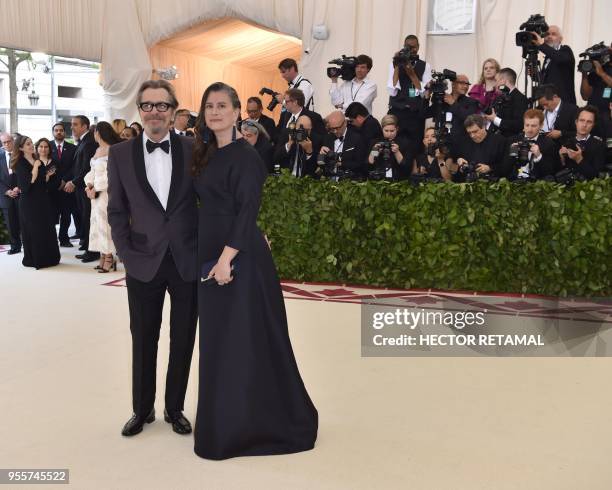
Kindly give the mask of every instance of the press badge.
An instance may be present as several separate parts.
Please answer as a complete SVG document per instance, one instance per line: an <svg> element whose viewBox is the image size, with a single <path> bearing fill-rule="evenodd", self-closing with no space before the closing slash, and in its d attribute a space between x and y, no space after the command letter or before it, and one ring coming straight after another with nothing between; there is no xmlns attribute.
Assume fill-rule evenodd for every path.
<svg viewBox="0 0 612 490"><path fill-rule="evenodd" d="M603 99L609 99L611 98L611 94L612 88L610 87L606 87L603 92Z"/></svg>
<svg viewBox="0 0 612 490"><path fill-rule="evenodd" d="M416 92L415 88L409 88L409 97L416 97Z"/></svg>

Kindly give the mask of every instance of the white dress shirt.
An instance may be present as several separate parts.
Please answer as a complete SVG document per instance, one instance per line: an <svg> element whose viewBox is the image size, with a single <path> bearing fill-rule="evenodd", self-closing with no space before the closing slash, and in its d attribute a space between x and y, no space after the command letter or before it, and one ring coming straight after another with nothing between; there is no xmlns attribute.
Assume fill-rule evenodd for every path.
<svg viewBox="0 0 612 490"><path fill-rule="evenodd" d="M551 112L547 110L544 111L544 117L543 132L549 132L553 130L559 111L562 101L560 101L556 108Z"/></svg>
<svg viewBox="0 0 612 490"><path fill-rule="evenodd" d="M172 174L172 150L170 145L169 153L165 153L161 148L156 148L152 153L148 153L146 146L148 138L145 132L143 131L142 143L143 147L146 172L147 179L153 190L158 198L164 209L166 209L168 200ZM171 141L169 132L160 142L165 141Z"/></svg>
<svg viewBox="0 0 612 490"><path fill-rule="evenodd" d="M174 132L178 135L180 135L185 136L186 134L186 130L179 130L175 128L174 127Z"/></svg>
<svg viewBox="0 0 612 490"><path fill-rule="evenodd" d="M5 151L6 165L8 170L8 174L11 175L13 172L10 165L11 154L10 153Z"/></svg>
<svg viewBox="0 0 612 490"><path fill-rule="evenodd" d="M340 109L344 112L349 105L353 102L359 102L365 106L372 115L372 104L377 95L377 85L372 81L365 77L361 82L354 78L350 81L345 81L339 86L337 82L332 82L329 93L331 97L331 104Z"/></svg>
<svg viewBox="0 0 612 490"><path fill-rule="evenodd" d="M288 83L290 89L296 88L302 91L304 95L305 99L305 105L304 107L312 111L314 110L314 102L315 101L311 100L314 94L314 89L311 83L303 78L300 74L295 79Z"/></svg>
<svg viewBox="0 0 612 490"><path fill-rule="evenodd" d="M392 61L389 65L389 73L387 87L388 92L390 96L396 96L401 88L399 78L397 83L394 86L393 81L394 67ZM422 77L421 84L421 90L415 89L415 95L419 95L423 96L426 90L426 86L431 80L431 75L432 69L429 63L425 62L425 69Z"/></svg>

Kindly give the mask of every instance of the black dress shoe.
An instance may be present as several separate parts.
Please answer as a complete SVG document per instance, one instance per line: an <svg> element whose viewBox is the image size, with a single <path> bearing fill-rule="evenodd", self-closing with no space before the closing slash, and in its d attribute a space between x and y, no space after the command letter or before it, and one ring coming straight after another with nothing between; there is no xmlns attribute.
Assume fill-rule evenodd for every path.
<svg viewBox="0 0 612 490"><path fill-rule="evenodd" d="M87 249L88 248L83 245L80 245L78 249L78 250L82 251L86 251Z"/></svg>
<svg viewBox="0 0 612 490"><path fill-rule="evenodd" d="M173 431L179 434L188 434L192 432L192 428L190 422L184 416L181 411L173 411L169 412L166 410L164 410L164 420L167 422L172 424Z"/></svg>
<svg viewBox="0 0 612 490"><path fill-rule="evenodd" d="M95 261L100 259L100 254L97 252L91 252L87 251L81 259L82 263L87 263Z"/></svg>
<svg viewBox="0 0 612 490"><path fill-rule="evenodd" d="M79 259L80 260L81 260L88 254L84 253L83 254L79 254L75 255L75 258Z"/></svg>
<svg viewBox="0 0 612 490"><path fill-rule="evenodd" d="M7 255L11 255L20 253L22 251L19 249L10 249L7 253Z"/></svg>
<svg viewBox="0 0 612 490"><path fill-rule="evenodd" d="M155 413L154 408L146 417L133 414L131 418L127 421L123 428L121 432L123 436L132 436L142 432L145 423L150 424L155 420Z"/></svg>
<svg viewBox="0 0 612 490"><path fill-rule="evenodd" d="M66 241L60 241L60 247L73 247L72 243L68 240L64 240Z"/></svg>
<svg viewBox="0 0 612 490"><path fill-rule="evenodd" d="M76 235L70 236L70 239L80 239L79 235L75 234Z"/></svg>

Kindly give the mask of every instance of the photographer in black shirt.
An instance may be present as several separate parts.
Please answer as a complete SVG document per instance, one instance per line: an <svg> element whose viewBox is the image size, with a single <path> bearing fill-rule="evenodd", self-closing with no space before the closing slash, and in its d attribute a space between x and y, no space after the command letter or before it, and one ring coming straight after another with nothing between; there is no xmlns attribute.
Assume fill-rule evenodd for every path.
<svg viewBox="0 0 612 490"><path fill-rule="evenodd" d="M425 130L423 142L425 152L416 156L412 165L412 176L433 180L441 180L450 181L452 176L446 161L448 158L448 148L437 144L437 140L435 132L435 128L431 127Z"/></svg>
<svg viewBox="0 0 612 490"><path fill-rule="evenodd" d="M371 179L378 179L401 180L405 179L409 176L413 155L410 142L405 138L399 135L399 129L397 117L388 114L381 119L383 137L377 141L372 145L368 158L369 175Z"/></svg>
<svg viewBox="0 0 612 490"><path fill-rule="evenodd" d="M528 99L515 87L517 76L516 72L510 68L504 68L499 72L497 85L500 90L505 86L510 92L505 96L498 96L492 108L483 116L489 123L487 129L491 132L499 131L505 137L516 135L522 130L523 124L523 115L528 107Z"/></svg>
<svg viewBox="0 0 612 490"><path fill-rule="evenodd" d="M580 91L582 98L586 100L588 104L596 107L599 111L600 120L602 123L599 131L599 135L603 136L605 132L604 128L610 120L610 116L609 105L612 100L612 63L609 59L611 55L608 55L608 61L603 65L597 60L592 61L593 70L589 72L582 72L582 77ZM608 50L612 55L612 48L608 46Z"/></svg>
<svg viewBox="0 0 612 490"><path fill-rule="evenodd" d="M382 139L383 135L381 126L377 119L372 116L364 105L359 102L354 102L349 105L345 111L345 116L350 125L359 131L364 141L366 148L370 148L375 140L379 140Z"/></svg>

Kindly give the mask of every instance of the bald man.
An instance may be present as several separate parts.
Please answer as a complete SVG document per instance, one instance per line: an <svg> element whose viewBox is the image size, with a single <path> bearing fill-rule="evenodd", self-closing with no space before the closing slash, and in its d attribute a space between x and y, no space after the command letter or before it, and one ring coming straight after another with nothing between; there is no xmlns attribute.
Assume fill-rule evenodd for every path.
<svg viewBox="0 0 612 490"><path fill-rule="evenodd" d="M542 71L542 78L541 83L554 85L558 88L560 97L562 100L576 104L574 80L575 66L575 58L572 50L569 46L561 44L563 40L562 32L558 26L551 25L545 38L543 38L536 33L532 33L534 37L534 42L545 56Z"/></svg>
<svg viewBox="0 0 612 490"><path fill-rule="evenodd" d="M341 159L340 170L349 171L352 178L358 178L367 176L367 167L366 160L368 150L359 132L354 128L348 125L345 116L342 111L334 111L326 117L329 133L325 138L319 154L326 154L330 152L341 154Z"/></svg>

